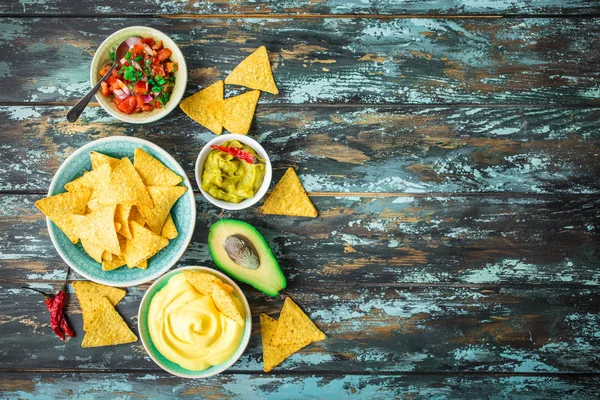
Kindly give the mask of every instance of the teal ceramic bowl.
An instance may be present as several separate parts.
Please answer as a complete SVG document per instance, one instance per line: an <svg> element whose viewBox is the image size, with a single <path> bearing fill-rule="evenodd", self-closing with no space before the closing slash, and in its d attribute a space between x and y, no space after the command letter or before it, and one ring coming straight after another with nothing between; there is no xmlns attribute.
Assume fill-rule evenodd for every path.
<svg viewBox="0 0 600 400"><path fill-rule="evenodd" d="M244 352L249 342L252 330L252 324L251 311L247 300L244 294L237 284L230 278L226 275L218 271L206 267L194 266L176 269L164 275L150 286L146 292L141 302L138 314L138 323L139 335L147 352L156 364L166 371L179 377L196 379L210 377L226 370L238 360ZM234 288L233 294L241 302L244 309L245 317L245 324L244 333L237 350L231 358L226 362L222 364L214 366L202 371L193 371L183 368L177 364L172 362L167 359L157 350L152 341L148 327L148 315L151 302L154 296L168 283L169 279L175 275L183 272L185 270L195 270L211 274L215 276Z"/></svg>
<svg viewBox="0 0 600 400"><path fill-rule="evenodd" d="M125 266L111 271L103 271L100 264L95 261L85 253L80 243L74 246L64 233L51 221L47 218L49 234L54 246L64 261L74 270L87 279L102 284L113 286L125 287L138 285L155 279L167 271L180 259L190 242L195 227L196 217L196 208L194 195L190 182L181 166L163 149L149 141L137 138L121 136L115 136L97 140L83 146L76 151L65 160L56 173L51 183L48 195L54 195L65 192L64 185L92 169L89 155L92 150L117 158L128 157L133 161L134 148L140 148L159 160L165 165L183 178L182 184L187 187L187 191L175 204L171 211L172 216L179 233L178 237L170 241L168 245L148 261L148 268L144 270L137 268L130 269Z"/></svg>

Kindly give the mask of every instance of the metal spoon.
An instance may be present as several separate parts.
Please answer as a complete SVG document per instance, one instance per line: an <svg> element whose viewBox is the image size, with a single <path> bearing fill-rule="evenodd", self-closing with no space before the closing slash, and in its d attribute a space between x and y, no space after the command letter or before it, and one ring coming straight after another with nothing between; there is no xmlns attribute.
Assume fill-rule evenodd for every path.
<svg viewBox="0 0 600 400"><path fill-rule="evenodd" d="M79 117L91 99L102 85L100 84L110 77L114 69L122 58L125 56L129 49L129 45L124 40L118 47L115 52L115 56L113 64L106 74L102 77L92 89L68 112L67 117L68 122L75 122Z"/></svg>

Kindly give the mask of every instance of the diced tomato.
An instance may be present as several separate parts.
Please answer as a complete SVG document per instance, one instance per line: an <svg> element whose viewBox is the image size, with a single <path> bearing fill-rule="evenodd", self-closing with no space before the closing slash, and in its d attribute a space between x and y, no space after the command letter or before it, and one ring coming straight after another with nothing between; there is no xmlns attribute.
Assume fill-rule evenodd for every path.
<svg viewBox="0 0 600 400"><path fill-rule="evenodd" d="M106 82L102 82L101 85L101 91L103 95L108 96L110 94L110 90L108 84Z"/></svg>
<svg viewBox="0 0 600 400"><path fill-rule="evenodd" d="M162 40L161 40L157 42L153 45L151 45L152 49L157 51L161 49L162 49L163 45Z"/></svg>
<svg viewBox="0 0 600 400"><path fill-rule="evenodd" d="M167 73L169 73L177 71L177 69L176 64L171 62L167 62L165 65L165 69Z"/></svg>
<svg viewBox="0 0 600 400"><path fill-rule="evenodd" d="M113 75L111 75L105 82L109 85L111 86L114 85L114 84L117 80L117 78Z"/></svg>
<svg viewBox="0 0 600 400"><path fill-rule="evenodd" d="M137 104L136 103L136 107L139 111L140 108L141 110L144 105L144 101L143 96L139 95L135 96Z"/></svg>
<svg viewBox="0 0 600 400"><path fill-rule="evenodd" d="M147 94L148 86L147 82L141 81L137 82L136 83L134 89L135 93L138 94L142 95Z"/></svg>
<svg viewBox="0 0 600 400"><path fill-rule="evenodd" d="M137 103L136 97L135 96L131 96L120 102L117 106L117 108L121 111L125 113L130 114L135 110Z"/></svg>
<svg viewBox="0 0 600 400"><path fill-rule="evenodd" d="M165 72L162 66L160 65L154 65L152 69L152 73L155 77L155 75L159 75L162 77L166 76L165 75Z"/></svg>
<svg viewBox="0 0 600 400"><path fill-rule="evenodd" d="M157 56L158 61L162 62L169 58L172 54L171 50L167 49L168 48L164 48L160 50L159 49Z"/></svg>
<svg viewBox="0 0 600 400"><path fill-rule="evenodd" d="M114 96L113 95L113 100L116 105L118 106L121 102L121 101L118 97Z"/></svg>
<svg viewBox="0 0 600 400"><path fill-rule="evenodd" d="M104 66L100 72L101 77L102 76L106 75L106 73L110 70L111 66L109 65L105 65L107 66Z"/></svg>
<svg viewBox="0 0 600 400"><path fill-rule="evenodd" d="M146 105L142 106L142 111L151 111L155 108L153 106L149 104L144 104Z"/></svg>
<svg viewBox="0 0 600 400"><path fill-rule="evenodd" d="M144 48L143 44L137 44L133 46L132 51L132 52L136 54L140 54L144 52L145 52L145 48Z"/></svg>
<svg viewBox="0 0 600 400"><path fill-rule="evenodd" d="M154 40L151 38L144 38L143 40L142 38L142 43L145 44L150 45L148 46L153 47L155 44Z"/></svg>

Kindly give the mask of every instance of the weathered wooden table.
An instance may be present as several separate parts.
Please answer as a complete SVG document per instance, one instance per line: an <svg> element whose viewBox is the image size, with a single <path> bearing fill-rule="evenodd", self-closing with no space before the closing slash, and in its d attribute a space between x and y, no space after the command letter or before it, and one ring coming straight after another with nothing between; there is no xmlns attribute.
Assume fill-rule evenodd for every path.
<svg viewBox="0 0 600 400"><path fill-rule="evenodd" d="M0 6L0 287L0 398L159 398L164 397L255 398L591 398L600 394L600 46L600 4L594 0L415 1L276 0L184 1L137 1L133 10L124 2L4 0ZM66 268L49 240L44 218L35 208L61 162L79 146L104 136L125 135L147 138L173 154L193 179L193 162L201 146L214 136L177 110L159 123L141 127L118 122L93 103L77 124L66 123L66 110L89 89L89 67L94 50L111 32L130 25L148 25L166 32L180 45L189 66L188 95L227 74L248 52L264 43L270 51L280 96L262 95L251 134L265 146L274 161L274 182L290 166L297 168L320 214L317 220L262 216L256 206L244 212L222 212L197 196L198 218L194 239L178 265L213 265L206 247L207 227L221 217L246 219L264 233L289 280L288 293L300 303L329 337L293 356L271 373L263 374L258 314L277 314L284 297L271 299L246 286L255 324L252 340L242 359L220 376L198 381L180 379L164 373L147 356L141 344L82 350L82 321L76 297L72 296L67 309L79 337L64 344L52 334L41 298L20 286L57 289ZM131 288L118 308L132 327L145 286Z"/></svg>

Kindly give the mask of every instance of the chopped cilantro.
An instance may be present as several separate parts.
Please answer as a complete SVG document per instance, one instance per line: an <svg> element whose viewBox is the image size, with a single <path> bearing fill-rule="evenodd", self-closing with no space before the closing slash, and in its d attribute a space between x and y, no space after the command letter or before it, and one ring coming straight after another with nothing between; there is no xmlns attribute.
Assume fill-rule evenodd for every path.
<svg viewBox="0 0 600 400"><path fill-rule="evenodd" d="M158 95L157 100L162 104L163 108L168 101L169 101L169 97L170 97L168 93L164 92L159 96Z"/></svg>
<svg viewBox="0 0 600 400"><path fill-rule="evenodd" d="M131 58L131 53L129 52L128 51L125 55L125 58L128 62Z"/></svg>
<svg viewBox="0 0 600 400"><path fill-rule="evenodd" d="M126 66L121 70L123 73L123 78L129 81L135 82L139 80L135 70L134 70L133 66Z"/></svg>
<svg viewBox="0 0 600 400"><path fill-rule="evenodd" d="M142 55L138 56L133 60L137 62L138 62L142 61L143 57Z"/></svg>
<svg viewBox="0 0 600 400"><path fill-rule="evenodd" d="M111 52L110 54L110 58L112 62L113 61L114 63L115 57L115 52Z"/></svg>
<svg viewBox="0 0 600 400"><path fill-rule="evenodd" d="M152 88L152 92L159 93L160 93L162 89L161 88L160 86L153 86Z"/></svg>

